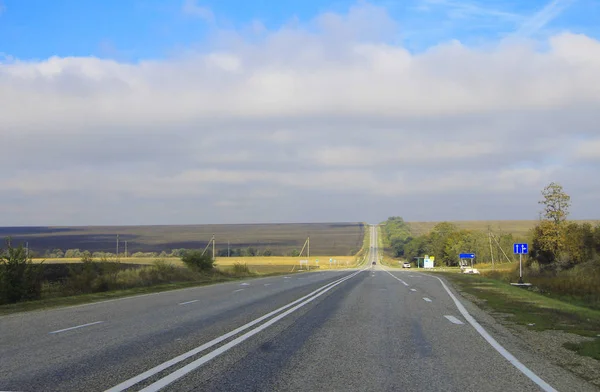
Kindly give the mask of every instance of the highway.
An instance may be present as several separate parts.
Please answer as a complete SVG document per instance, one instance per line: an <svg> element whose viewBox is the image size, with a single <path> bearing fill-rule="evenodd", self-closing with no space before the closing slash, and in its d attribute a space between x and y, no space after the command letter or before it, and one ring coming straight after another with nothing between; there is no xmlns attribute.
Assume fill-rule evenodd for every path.
<svg viewBox="0 0 600 392"><path fill-rule="evenodd" d="M491 317L457 294L452 287L435 276L417 271L389 269L380 265L378 246L372 246L365 265L354 269L290 274L126 298L87 305L0 317L0 391L368 391L592 391L597 390L570 373L521 348L519 337L495 323ZM377 231L371 227L371 245L377 245Z"/></svg>

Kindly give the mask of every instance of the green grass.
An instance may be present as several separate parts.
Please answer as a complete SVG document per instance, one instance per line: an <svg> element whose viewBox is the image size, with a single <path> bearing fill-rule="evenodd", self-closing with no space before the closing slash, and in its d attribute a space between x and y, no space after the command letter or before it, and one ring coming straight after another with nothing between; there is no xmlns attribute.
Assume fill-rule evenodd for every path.
<svg viewBox="0 0 600 392"><path fill-rule="evenodd" d="M444 276L453 283L462 291L474 296L482 301L482 306L486 309L498 313L510 315L506 320L513 323L525 326L532 330L559 330L584 336L596 338L592 341L564 346L584 355L600 360L600 311L548 297L532 291L512 286L504 282L479 276L440 272Z"/></svg>
<svg viewBox="0 0 600 392"><path fill-rule="evenodd" d="M224 282L240 279L241 278L222 276L217 278L212 278L202 281L180 282L133 288L122 290L77 295L65 297L55 297L32 301L21 302L13 304L0 305L0 315L3 315L34 310L47 309L91 303L101 301L138 295L192 287L207 285Z"/></svg>
<svg viewBox="0 0 600 392"><path fill-rule="evenodd" d="M580 355L585 356L591 357L595 359L600 361L600 339L595 339L594 341L575 344L576 343L565 343L564 347L576 352Z"/></svg>
<svg viewBox="0 0 600 392"><path fill-rule="evenodd" d="M289 266L285 266L287 270L275 269L265 270L258 274L251 268L249 273L245 271L236 276L233 271L224 271L221 273L213 275L207 275L199 279L191 281L157 284L158 285L136 287L127 289L60 297L60 296L31 301L20 302L13 304L0 305L0 316L4 315L36 310L43 310L61 307L92 303L107 300L139 295L214 284L244 279L278 275L286 273L289 273Z"/></svg>

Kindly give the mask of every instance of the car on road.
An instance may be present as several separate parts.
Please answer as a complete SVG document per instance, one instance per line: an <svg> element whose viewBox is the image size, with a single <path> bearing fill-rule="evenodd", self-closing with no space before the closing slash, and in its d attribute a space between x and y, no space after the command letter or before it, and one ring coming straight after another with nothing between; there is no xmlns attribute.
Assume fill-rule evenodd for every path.
<svg viewBox="0 0 600 392"><path fill-rule="evenodd" d="M407 262L404 262L402 267L405 268L411 268L411 264Z"/></svg>
<svg viewBox="0 0 600 392"><path fill-rule="evenodd" d="M376 261L374 261L373 260L372 265L376 265Z"/></svg>

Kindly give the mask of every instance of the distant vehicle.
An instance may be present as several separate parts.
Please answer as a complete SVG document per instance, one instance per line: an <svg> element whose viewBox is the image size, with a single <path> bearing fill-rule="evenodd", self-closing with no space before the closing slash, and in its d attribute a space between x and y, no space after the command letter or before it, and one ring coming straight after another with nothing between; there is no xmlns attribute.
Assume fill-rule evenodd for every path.
<svg viewBox="0 0 600 392"><path fill-rule="evenodd" d="M403 263L403 268L411 268L411 264L407 262Z"/></svg>
<svg viewBox="0 0 600 392"><path fill-rule="evenodd" d="M372 265L376 265L376 262L374 261L373 260Z"/></svg>

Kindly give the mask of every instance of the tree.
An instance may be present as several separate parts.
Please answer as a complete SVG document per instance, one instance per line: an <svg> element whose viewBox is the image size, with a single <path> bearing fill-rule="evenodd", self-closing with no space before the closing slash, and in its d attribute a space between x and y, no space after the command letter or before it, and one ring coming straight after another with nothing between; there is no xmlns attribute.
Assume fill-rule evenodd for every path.
<svg viewBox="0 0 600 392"><path fill-rule="evenodd" d="M534 230L532 256L540 262L545 264L552 263L558 260L560 253L564 250L566 241L566 217L568 216L570 204L570 196L565 193L561 185L552 182L542 190L543 199L538 203L543 205L544 209L542 213L543 219L540 223Z"/></svg>
<svg viewBox="0 0 600 392"><path fill-rule="evenodd" d="M549 220L558 225L566 221L566 219L569 213L570 201L570 196L564 192L563 187L556 183L552 182L542 190L543 200L538 202L544 206L543 216L545 220Z"/></svg>
<svg viewBox="0 0 600 392"><path fill-rule="evenodd" d="M183 262L188 268L199 271L208 271L214 269L214 261L211 256L208 252L203 254L203 252L198 250L191 251L187 251L181 258Z"/></svg>
<svg viewBox="0 0 600 392"><path fill-rule="evenodd" d="M69 249L64 253L64 257L67 258L76 258L81 257L81 253L79 249Z"/></svg>

